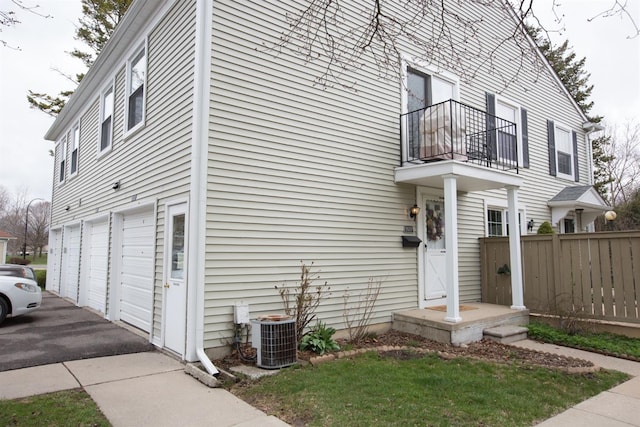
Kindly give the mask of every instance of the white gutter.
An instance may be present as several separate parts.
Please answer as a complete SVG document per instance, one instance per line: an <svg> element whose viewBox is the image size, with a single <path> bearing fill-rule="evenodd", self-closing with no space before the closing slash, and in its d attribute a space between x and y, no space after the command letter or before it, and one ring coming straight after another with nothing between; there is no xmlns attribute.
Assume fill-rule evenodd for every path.
<svg viewBox="0 0 640 427"><path fill-rule="evenodd" d="M207 197L207 171L208 117L210 94L210 61L211 53L210 46L213 4L211 0L196 0L196 24L194 68L192 149L191 158L189 225L189 268L191 285L195 287L195 292L191 292L190 302L195 304L195 319L190 315L191 324L195 334L194 339L188 341L187 352L193 354L195 346L195 354L209 374L214 375L219 372L204 351L204 346L205 258L205 242Z"/></svg>

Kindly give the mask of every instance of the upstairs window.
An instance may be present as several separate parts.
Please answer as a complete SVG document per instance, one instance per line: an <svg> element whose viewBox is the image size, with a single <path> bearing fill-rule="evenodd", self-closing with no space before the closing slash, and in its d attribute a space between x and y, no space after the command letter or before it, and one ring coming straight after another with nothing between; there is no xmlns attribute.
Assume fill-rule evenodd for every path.
<svg viewBox="0 0 640 427"><path fill-rule="evenodd" d="M579 177L577 151L577 134L565 126L549 120L547 123L548 145L549 151L549 171L550 175L572 180L579 182Z"/></svg>
<svg viewBox="0 0 640 427"><path fill-rule="evenodd" d="M407 71L407 112L416 111L441 102L456 98L456 82L447 78L425 73L409 68Z"/></svg>
<svg viewBox="0 0 640 427"><path fill-rule="evenodd" d="M492 158L502 164L512 166L518 165L529 169L528 124L528 115L527 110L516 103L491 93L486 92L486 110L488 114L486 126L488 131L491 131L487 143Z"/></svg>
<svg viewBox="0 0 640 427"><path fill-rule="evenodd" d="M78 172L78 168L80 135L80 128L78 123L73 129L71 135L70 150L71 148L70 169L70 176L74 176Z"/></svg>
<svg viewBox="0 0 640 427"><path fill-rule="evenodd" d="M114 102L113 87L109 87L103 94L101 100L101 127L99 153L109 149L110 149L112 142L113 116L113 106Z"/></svg>
<svg viewBox="0 0 640 427"><path fill-rule="evenodd" d="M146 56L146 51L143 47L129 62L127 68L127 130L130 131L143 123L145 110L144 94L144 89L146 81L146 69L147 65Z"/></svg>
<svg viewBox="0 0 640 427"><path fill-rule="evenodd" d="M65 137L60 143L58 147L58 173L59 183L63 183L65 181L66 173L66 160L67 146L66 148L67 142Z"/></svg>

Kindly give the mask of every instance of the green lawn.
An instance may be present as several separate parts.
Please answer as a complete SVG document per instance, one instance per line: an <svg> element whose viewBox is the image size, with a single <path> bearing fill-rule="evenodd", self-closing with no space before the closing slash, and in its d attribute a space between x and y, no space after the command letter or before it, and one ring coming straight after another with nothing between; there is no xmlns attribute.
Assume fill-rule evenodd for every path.
<svg viewBox="0 0 640 427"><path fill-rule="evenodd" d="M397 426L450 426L528 426L552 416L627 379L628 375L617 372L604 371L588 374L567 374L560 371L519 365L503 365L461 358L442 360L438 356L407 353L400 359L371 352L351 359L341 359L314 367L310 366L285 369L276 376L262 378L256 382L244 382L232 387L232 392L269 413L295 425L324 426L367 426L374 425Z"/></svg>
<svg viewBox="0 0 640 427"><path fill-rule="evenodd" d="M601 353L618 357L623 357L635 360L640 361L640 339L627 337L622 335L607 333L579 332L581 333L571 334L543 323L534 322L528 325L529 330L528 334L531 339Z"/></svg>
<svg viewBox="0 0 640 427"><path fill-rule="evenodd" d="M89 426L93 427L110 426L109 422L86 392L79 390L70 390L14 400L0 400L0 426L40 426L44 427L67 426Z"/></svg>

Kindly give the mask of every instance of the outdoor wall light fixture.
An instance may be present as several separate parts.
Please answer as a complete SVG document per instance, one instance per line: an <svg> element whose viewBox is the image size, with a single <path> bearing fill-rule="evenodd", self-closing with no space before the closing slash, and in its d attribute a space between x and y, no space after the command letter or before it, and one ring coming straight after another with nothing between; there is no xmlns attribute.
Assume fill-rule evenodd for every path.
<svg viewBox="0 0 640 427"><path fill-rule="evenodd" d="M419 213L420 212L420 208L416 205L418 204L414 204L409 210L409 214L412 219L415 219Z"/></svg>
<svg viewBox="0 0 640 427"><path fill-rule="evenodd" d="M532 230L533 232L534 225L535 223L533 219L530 219L527 224L527 230L531 232Z"/></svg>

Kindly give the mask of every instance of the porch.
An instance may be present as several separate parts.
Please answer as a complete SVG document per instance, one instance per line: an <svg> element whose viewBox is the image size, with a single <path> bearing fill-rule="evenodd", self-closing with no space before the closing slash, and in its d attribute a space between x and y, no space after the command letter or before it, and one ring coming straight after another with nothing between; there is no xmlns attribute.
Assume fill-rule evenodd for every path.
<svg viewBox="0 0 640 427"><path fill-rule="evenodd" d="M413 217L417 222L416 233L421 244L417 245L419 293L419 306L421 310L436 304L444 304L444 313L414 312L413 316L429 322L438 331L435 336L448 335L441 340L448 342L466 342L465 334L471 336L474 340L481 339L483 326L471 327L483 313L478 307L462 314L460 308L458 243L458 193L500 189L505 191L509 212L519 212L518 193L524 178L518 174L519 156L516 124L453 100L448 101L402 115L400 119L402 156L400 164L394 171L395 182L416 186L416 200ZM512 298L511 309L525 310L522 299L522 274L519 233L512 233L509 238ZM508 220L510 229L518 229L517 215L509 215ZM499 326L501 318L497 322L489 321L486 325ZM422 329L422 323L417 327L414 321L413 328Z"/></svg>
<svg viewBox="0 0 640 427"><path fill-rule="evenodd" d="M502 326L523 326L529 324L529 310L515 309L498 305L483 303L465 303L459 307L463 313L462 320L455 323L445 320L446 313L444 307L434 307L410 310L394 313L391 327L396 330L421 336L439 342L461 345L482 340L485 330Z"/></svg>

